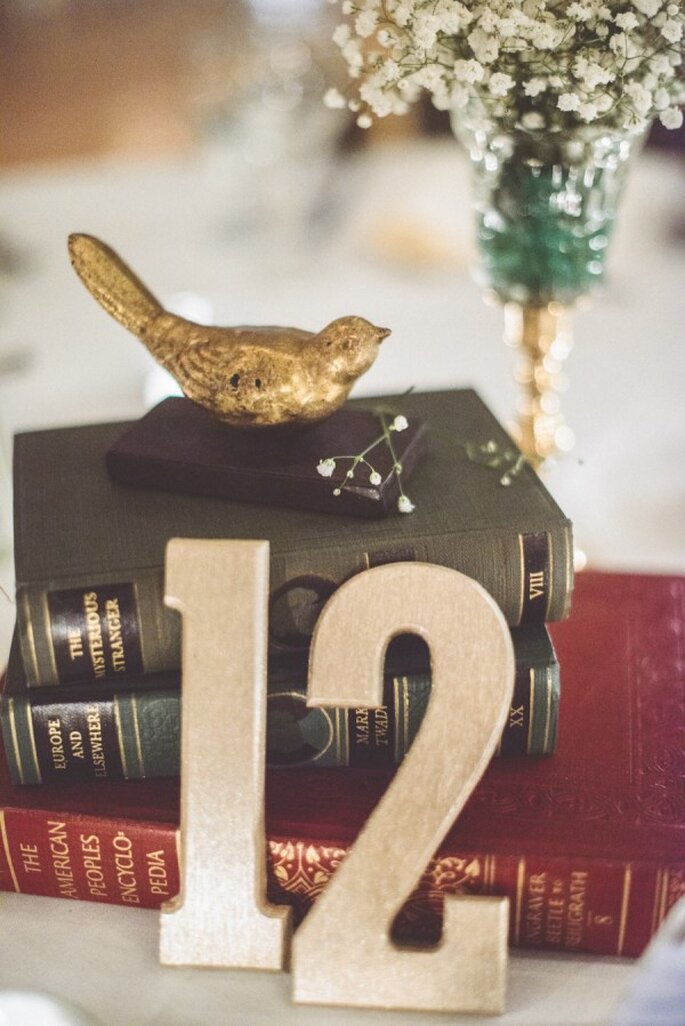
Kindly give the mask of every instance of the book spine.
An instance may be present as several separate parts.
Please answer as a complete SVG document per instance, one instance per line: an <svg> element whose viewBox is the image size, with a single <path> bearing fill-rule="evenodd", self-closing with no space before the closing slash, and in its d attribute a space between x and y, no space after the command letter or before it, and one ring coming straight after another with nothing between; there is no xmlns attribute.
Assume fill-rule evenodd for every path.
<svg viewBox="0 0 685 1026"><path fill-rule="evenodd" d="M5 750L13 783L82 782L100 779L133 779L178 775L180 760L180 695L177 689L142 690L108 693L94 691L93 696L69 701L43 691L2 697L0 713ZM306 703L306 677L269 681L267 699L267 763L272 766L351 766L363 768L385 768L401 762L412 743L429 702L431 677L424 672L407 675L387 675L384 682L384 705L377 709L309 708ZM508 755L548 755L554 750L559 697L559 667L556 661L543 666L517 666L514 696L498 752Z"/></svg>
<svg viewBox="0 0 685 1026"><path fill-rule="evenodd" d="M440 936L443 899L450 894L506 895L510 901L510 941L513 946L635 957L640 955L672 905L685 893L685 862L671 865L586 858L529 858L467 852L434 858L394 923L393 934L402 943L436 943ZM176 828L172 825L125 821L32 809L6 809L1 814L0 889L22 893L156 909L179 891L179 877ZM291 905L301 918L347 854L347 846L299 838L273 837L268 842L268 889L272 902Z"/></svg>
<svg viewBox="0 0 685 1026"><path fill-rule="evenodd" d="M459 570L481 583L497 602L511 626L563 619L568 610L572 583L572 546L570 525L561 524L548 531L514 532L474 531L421 538L400 536L382 550L362 551L358 545L358 524L342 526L339 549L271 555L270 638L272 652L285 651L309 638L324 602L341 583L358 572L381 563L412 560L441 564ZM64 684L176 669L180 666L180 617L163 604L163 570L147 568L137 572L49 582L43 585L19 585L17 591L18 631L29 686Z"/></svg>

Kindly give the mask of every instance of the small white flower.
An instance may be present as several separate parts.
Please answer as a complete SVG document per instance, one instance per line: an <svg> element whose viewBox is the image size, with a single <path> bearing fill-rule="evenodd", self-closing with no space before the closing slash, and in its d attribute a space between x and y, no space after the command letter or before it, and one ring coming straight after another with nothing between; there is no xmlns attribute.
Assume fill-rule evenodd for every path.
<svg viewBox="0 0 685 1026"><path fill-rule="evenodd" d="M649 66L656 75L664 76L672 74L672 68L669 59L665 54L653 56L649 61Z"/></svg>
<svg viewBox="0 0 685 1026"><path fill-rule="evenodd" d="M681 40L683 33L682 25L673 20L669 19L661 26L661 33L670 43L675 44Z"/></svg>
<svg viewBox="0 0 685 1026"><path fill-rule="evenodd" d="M406 417L402 415L399 415L394 418L391 427L392 430L400 432L408 428L408 421Z"/></svg>
<svg viewBox="0 0 685 1026"><path fill-rule="evenodd" d="M355 29L358 35L362 38L367 38L373 34L377 24L377 16L375 12L367 9L359 13L355 21Z"/></svg>
<svg viewBox="0 0 685 1026"><path fill-rule="evenodd" d="M402 495L398 498L397 507L400 513L409 514L413 512L416 506L411 501L408 496Z"/></svg>
<svg viewBox="0 0 685 1026"><path fill-rule="evenodd" d="M369 129L372 125L372 118L367 114L360 114L356 121L357 126L363 129Z"/></svg>
<svg viewBox="0 0 685 1026"><path fill-rule="evenodd" d="M350 26L346 23L341 23L336 28L332 36L332 40L337 46L342 47L349 41L351 34Z"/></svg>
<svg viewBox="0 0 685 1026"><path fill-rule="evenodd" d="M656 90L653 95L653 100L654 106L657 111L663 111L669 106L670 100L668 92L666 89L662 88Z"/></svg>
<svg viewBox="0 0 685 1026"><path fill-rule="evenodd" d="M558 108L563 111L577 111L580 107L581 103L580 98L577 94L569 93L564 93L559 96L557 103Z"/></svg>
<svg viewBox="0 0 685 1026"><path fill-rule="evenodd" d="M476 59L482 64L490 64L496 59L499 53L499 43L497 39L488 35L482 28L477 27L468 35L467 40L473 52Z"/></svg>
<svg viewBox="0 0 685 1026"><path fill-rule="evenodd" d="M408 24L412 16L414 4L413 0L403 0L403 2L399 3L394 12L394 20L398 26L403 27Z"/></svg>
<svg viewBox="0 0 685 1026"><path fill-rule="evenodd" d="M381 475L377 471L373 471L369 476L369 480L372 485L376 486L381 484L382 479Z"/></svg>
<svg viewBox="0 0 685 1026"><path fill-rule="evenodd" d="M677 129L681 127L683 123L683 112L679 109L675 107L670 107L660 113L659 119L663 126L668 129Z"/></svg>
<svg viewBox="0 0 685 1026"><path fill-rule="evenodd" d="M545 79L537 77L539 78L533 78L525 82L524 83L524 92L526 96L534 97L545 91L547 87L547 83Z"/></svg>
<svg viewBox="0 0 685 1026"><path fill-rule="evenodd" d="M582 102L578 110L578 114L584 121L588 123L596 119L598 112L598 108L596 103L590 101Z"/></svg>
<svg viewBox="0 0 685 1026"><path fill-rule="evenodd" d="M563 30L547 22L536 22L531 33L531 41L534 47L543 50L553 50L558 46L563 36Z"/></svg>
<svg viewBox="0 0 685 1026"><path fill-rule="evenodd" d="M491 75L488 85L488 89L493 96L505 96L514 86L514 79L508 74L498 72Z"/></svg>
<svg viewBox="0 0 685 1026"><path fill-rule="evenodd" d="M336 464L335 460L331 458L326 458L328 459L321 460L317 466L317 471L322 477L329 478L332 476L336 468Z"/></svg>
<svg viewBox="0 0 685 1026"><path fill-rule="evenodd" d="M448 98L448 109L457 110L465 108L469 101L471 95L466 86L457 82L453 87Z"/></svg>
<svg viewBox="0 0 685 1026"><path fill-rule="evenodd" d="M414 21L412 33L413 39L420 49L428 51L435 45L440 27L440 19L433 14L427 11L422 11L417 14Z"/></svg>
<svg viewBox="0 0 685 1026"><path fill-rule="evenodd" d="M342 95L336 88L329 88L324 95L323 99L324 105L330 109L344 109L347 105L345 98Z"/></svg>
<svg viewBox="0 0 685 1026"><path fill-rule="evenodd" d="M465 60L459 59L454 64L454 75L456 80L461 82L474 83L482 81L485 72L482 64L475 60Z"/></svg>
<svg viewBox="0 0 685 1026"><path fill-rule="evenodd" d="M384 79L388 82L397 82L401 76L401 70L400 65L395 61L390 59L385 62L382 72Z"/></svg>
<svg viewBox="0 0 685 1026"><path fill-rule="evenodd" d="M532 131L544 128L545 124L545 118L541 113L534 111L528 111L522 117L521 122L524 128Z"/></svg>
<svg viewBox="0 0 685 1026"><path fill-rule="evenodd" d="M625 31L629 31L638 27L639 23L638 18L631 12L622 12L615 16L614 21L619 28Z"/></svg>
<svg viewBox="0 0 685 1026"><path fill-rule="evenodd" d="M577 21L582 22L588 21L592 16L593 12L591 8L578 2L574 2L569 5L567 9L567 16Z"/></svg>
<svg viewBox="0 0 685 1026"><path fill-rule="evenodd" d="M637 114L644 117L651 113L652 105L652 96L651 92L638 82L630 82L625 88L625 92L630 98Z"/></svg>

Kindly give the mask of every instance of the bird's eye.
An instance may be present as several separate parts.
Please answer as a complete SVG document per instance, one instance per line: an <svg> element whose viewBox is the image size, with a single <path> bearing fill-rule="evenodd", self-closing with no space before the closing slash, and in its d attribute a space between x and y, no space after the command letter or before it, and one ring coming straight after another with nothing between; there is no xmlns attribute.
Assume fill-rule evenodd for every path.
<svg viewBox="0 0 685 1026"><path fill-rule="evenodd" d="M233 389L237 388L240 382L240 375L236 372L230 379L230 384Z"/></svg>

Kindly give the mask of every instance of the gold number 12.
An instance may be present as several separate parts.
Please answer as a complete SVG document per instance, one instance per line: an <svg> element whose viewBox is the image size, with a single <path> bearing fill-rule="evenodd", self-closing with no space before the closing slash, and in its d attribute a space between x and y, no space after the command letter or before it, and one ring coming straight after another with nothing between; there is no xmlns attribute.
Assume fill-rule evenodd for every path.
<svg viewBox="0 0 685 1026"><path fill-rule="evenodd" d="M400 950L389 937L390 924L481 776L500 738L513 691L514 664L510 633L496 604L476 582L453 570L429 564L403 563L378 567L355 576L335 592L320 617L312 643L308 702L320 706L380 707L384 653L393 635L409 632L423 636L431 651L432 689L428 710L411 750L341 867L293 938L293 1000L305 1003L431 1010L497 1012L504 1007L508 905L506 898L452 897L445 901L444 936L436 950ZM267 577L264 566L266 543L175 541L167 553L167 600L184 615L182 780L182 891L175 908L162 916L162 959L168 963L275 968L285 949L286 920L264 900L263 779ZM238 730L250 731L249 741L238 742L233 720L238 709ZM240 800L220 798L237 790Z"/></svg>

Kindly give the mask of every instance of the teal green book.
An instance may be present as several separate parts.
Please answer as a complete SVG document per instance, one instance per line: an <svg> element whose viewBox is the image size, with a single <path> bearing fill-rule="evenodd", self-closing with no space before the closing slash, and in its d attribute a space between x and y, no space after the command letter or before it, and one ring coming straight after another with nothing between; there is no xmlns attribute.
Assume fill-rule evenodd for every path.
<svg viewBox="0 0 685 1026"><path fill-rule="evenodd" d="M296 510L115 484L106 474L105 454L130 425L121 422L18 434L14 451L15 555L18 630L29 687L121 680L180 667L180 616L163 604L166 542L173 537L269 540L270 548L269 644L273 653L286 650L308 638L325 601L341 583L365 569L383 563L411 560L449 566L475 579L494 597L511 627L563 619L569 609L572 586L572 526L529 465L505 487L500 482L503 473L469 457L470 446L511 448L509 437L474 391L461 390L408 395L394 401L399 413L428 426L428 453L414 471L408 488L415 512L370 520L308 510Z"/></svg>
<svg viewBox="0 0 685 1026"><path fill-rule="evenodd" d="M180 772L180 681L177 673L152 675L129 681L125 688L111 681L94 685L28 689L16 637L0 702L0 718L11 779L18 784L174 776ZM280 661L269 669L267 688L267 764L280 767L335 766L386 768L399 763L411 746L429 702L431 681L427 650L415 638L395 639L386 660L382 707L373 709L307 708L306 701L307 666L302 658ZM507 755L547 755L553 752L556 741L559 694L559 667L545 626L512 629L516 661L514 696L498 752Z"/></svg>

